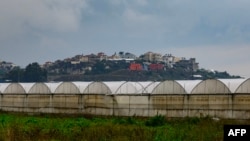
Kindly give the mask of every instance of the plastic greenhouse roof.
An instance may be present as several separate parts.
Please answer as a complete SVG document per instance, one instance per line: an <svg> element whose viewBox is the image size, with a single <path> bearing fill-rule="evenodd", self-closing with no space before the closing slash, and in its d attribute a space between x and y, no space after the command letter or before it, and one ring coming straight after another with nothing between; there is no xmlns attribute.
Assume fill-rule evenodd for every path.
<svg viewBox="0 0 250 141"><path fill-rule="evenodd" d="M0 83L0 93L4 93L5 89L12 83Z"/></svg>
<svg viewBox="0 0 250 141"><path fill-rule="evenodd" d="M177 80L176 82L178 83L185 89L186 93L190 94L194 88L195 86L196 88L196 84L197 85L203 80Z"/></svg>
<svg viewBox="0 0 250 141"><path fill-rule="evenodd" d="M161 83L159 82L153 82L144 87L144 89L143 93L146 94L151 94L155 87L159 84Z"/></svg>
<svg viewBox="0 0 250 141"><path fill-rule="evenodd" d="M47 87L50 89L51 93L55 93L55 91L57 88L62 82L56 82L50 83L52 82L48 83L43 83L48 86Z"/></svg>
<svg viewBox="0 0 250 141"><path fill-rule="evenodd" d="M26 93L24 88L22 87L23 86L18 83L10 83L5 89L3 92L4 93L12 93L19 94Z"/></svg>
<svg viewBox="0 0 250 141"><path fill-rule="evenodd" d="M247 79L243 82L242 83L235 91L235 93L250 93L250 78L248 79Z"/></svg>
<svg viewBox="0 0 250 141"><path fill-rule="evenodd" d="M48 86L44 83L35 83L30 89L28 92L28 93L39 94L50 94L51 92L51 91Z"/></svg>
<svg viewBox="0 0 250 141"><path fill-rule="evenodd" d="M110 89L105 83L101 82L94 82L90 83L84 91L83 93L94 94L112 94L111 90Z"/></svg>
<svg viewBox="0 0 250 141"><path fill-rule="evenodd" d="M167 80L162 82L161 82L153 89L152 94L186 94L186 91L185 90L180 84L173 80Z"/></svg>
<svg viewBox="0 0 250 141"><path fill-rule="evenodd" d="M195 86L191 93L194 94L224 94L231 93L230 89L226 86L223 82L216 79L206 79L208 80L204 80L200 82L200 83Z"/></svg>
<svg viewBox="0 0 250 141"><path fill-rule="evenodd" d="M36 84L34 83L19 83L23 88L27 94L28 92L29 94L30 89Z"/></svg>
<svg viewBox="0 0 250 141"><path fill-rule="evenodd" d="M124 83L116 90L115 94L142 94L144 90L144 88L140 83L136 82L133 82L129 81Z"/></svg>
<svg viewBox="0 0 250 141"><path fill-rule="evenodd" d="M239 86L245 81L248 79L217 79L222 82L229 88L232 93L234 93Z"/></svg>
<svg viewBox="0 0 250 141"><path fill-rule="evenodd" d="M107 82L103 82L104 84L108 86L111 92L111 94L116 94L117 89L123 84L127 82L125 81L109 81Z"/></svg>
<svg viewBox="0 0 250 141"><path fill-rule="evenodd" d="M80 93L83 93L84 91L88 86L88 85L92 83L93 82L86 82L74 81L76 82L71 82L79 89Z"/></svg>
<svg viewBox="0 0 250 141"><path fill-rule="evenodd" d="M73 83L71 82L63 82L59 85L58 85L54 93L58 93L63 94L61 93L66 94L79 94L80 92L79 88Z"/></svg>
<svg viewBox="0 0 250 141"><path fill-rule="evenodd" d="M250 93L250 79L208 79L206 80L168 80L159 82L147 81L134 82L130 81L116 81L94 82L84 82L80 81L70 82L60 82L38 83L0 83L0 93L5 94L9 94L11 93L16 94L20 93L41 94L57 93L76 94L219 94L238 93L242 93L246 94Z"/></svg>

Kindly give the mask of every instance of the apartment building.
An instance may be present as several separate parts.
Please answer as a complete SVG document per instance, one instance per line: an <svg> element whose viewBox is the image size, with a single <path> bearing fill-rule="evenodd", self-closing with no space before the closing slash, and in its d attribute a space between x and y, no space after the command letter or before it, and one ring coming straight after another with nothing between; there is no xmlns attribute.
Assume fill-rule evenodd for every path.
<svg viewBox="0 0 250 141"><path fill-rule="evenodd" d="M151 62L161 62L162 60L162 55L158 53L148 52L144 54L143 53L142 58L143 60Z"/></svg>

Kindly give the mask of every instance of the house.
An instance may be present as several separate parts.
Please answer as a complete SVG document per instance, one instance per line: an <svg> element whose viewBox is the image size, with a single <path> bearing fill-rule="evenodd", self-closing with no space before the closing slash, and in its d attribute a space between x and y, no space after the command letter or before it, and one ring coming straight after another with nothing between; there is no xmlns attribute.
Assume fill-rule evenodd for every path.
<svg viewBox="0 0 250 141"><path fill-rule="evenodd" d="M175 63L175 66L178 66L184 68L184 69L194 71L194 72L198 70L199 68L198 64L200 64L196 62L195 58L191 58L188 60L187 60L184 58L178 62Z"/></svg>
<svg viewBox="0 0 250 141"><path fill-rule="evenodd" d="M124 53L125 52L119 52L119 54L117 54L121 57L119 58L126 59L133 59L133 60L137 59L137 56L133 54L128 52Z"/></svg>
<svg viewBox="0 0 250 141"><path fill-rule="evenodd" d="M143 56L142 54L142 59L146 61L153 62L161 62L162 60L162 55L158 53L149 52L145 53Z"/></svg>
<svg viewBox="0 0 250 141"><path fill-rule="evenodd" d="M156 70L163 70L164 69L164 65L162 64L150 64L149 67L149 69L153 71Z"/></svg>
<svg viewBox="0 0 250 141"><path fill-rule="evenodd" d="M108 57L104 52L100 52L96 55L98 56L100 61L103 60L107 60L108 58Z"/></svg>
<svg viewBox="0 0 250 141"><path fill-rule="evenodd" d="M141 64L135 63L131 63L129 67L129 70L134 71L139 71L143 70L143 68Z"/></svg>

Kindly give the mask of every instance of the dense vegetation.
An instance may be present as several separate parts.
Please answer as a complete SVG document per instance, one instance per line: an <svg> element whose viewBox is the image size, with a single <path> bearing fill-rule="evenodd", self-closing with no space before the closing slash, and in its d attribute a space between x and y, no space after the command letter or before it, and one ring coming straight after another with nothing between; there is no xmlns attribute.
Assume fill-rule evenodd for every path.
<svg viewBox="0 0 250 141"><path fill-rule="evenodd" d="M82 74L74 74L54 75L49 75L49 80L54 81L155 81L176 80L188 80L199 79L204 80L208 79L225 78L241 78L238 76L232 76L226 72L209 72L205 70L202 69L197 71L195 74L203 76L197 78L192 76L192 72L190 72L180 69L171 69L163 71L131 71L127 69L122 69L120 70L103 73L93 74L94 73Z"/></svg>
<svg viewBox="0 0 250 141"><path fill-rule="evenodd" d="M216 121L208 117L198 118L167 119L162 116L156 116L151 118L121 117L86 117L74 116L50 115L31 116L20 114L12 114L0 113L0 141L9 140L27 141L40 140L61 140L68 141L66 140L101 141L111 140L128 141L139 141L137 140L146 141L166 141L164 140L173 141L218 141L223 140L223 124L250 124L250 121L222 120Z"/></svg>
<svg viewBox="0 0 250 141"><path fill-rule="evenodd" d="M185 66L177 65L172 68L165 68L164 70L152 71L148 70L136 71L131 71L128 69L130 64L124 61L119 61L115 62L102 60L104 61L89 62L85 63L83 62L79 64L72 64L69 62L58 61L52 66L45 68L41 68L38 63L31 63L24 69L17 67L8 72L9 73L4 74L0 72L1 78L0 76L0 81L7 80L14 82L35 82L58 81L153 81L176 80L206 79L225 78L241 78L238 76L232 76L226 72L220 72L216 71L212 72L204 69L199 69L196 71L186 68ZM90 65L92 69L83 71L83 68L88 68ZM195 76L199 75L200 77L196 78Z"/></svg>
<svg viewBox="0 0 250 141"><path fill-rule="evenodd" d="M204 69L198 69L197 71L193 71L190 66L180 65L175 65L171 68L165 67L164 70L149 70L133 71L129 70L130 63L123 61L109 61L104 60L100 61L85 63L76 64L76 65L65 62L60 61L56 63L61 65L54 65L47 68L48 73L48 77L50 81L153 81L176 80L181 80L202 79L227 78L240 78L240 76L235 76L231 75L225 71L223 72L216 71L212 72ZM91 66L92 70L83 70L83 68L89 67L87 66ZM137 60L134 62L142 64L142 60ZM54 70L57 70L61 73L55 73ZM193 77L198 75L202 77ZM83 73L76 73L78 72L85 72Z"/></svg>
<svg viewBox="0 0 250 141"><path fill-rule="evenodd" d="M38 63L32 63L28 65L27 65L25 69L21 69L20 67L16 67L12 69L12 70L5 74L5 75L4 79L13 82L43 82L47 81L47 72L46 70L41 68Z"/></svg>

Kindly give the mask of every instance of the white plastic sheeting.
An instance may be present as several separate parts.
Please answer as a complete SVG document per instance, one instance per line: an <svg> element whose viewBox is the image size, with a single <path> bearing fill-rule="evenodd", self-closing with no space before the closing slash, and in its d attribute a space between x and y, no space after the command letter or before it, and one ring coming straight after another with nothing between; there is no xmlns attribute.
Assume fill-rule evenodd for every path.
<svg viewBox="0 0 250 141"><path fill-rule="evenodd" d="M0 83L0 93L4 93L5 89L12 83Z"/></svg>
<svg viewBox="0 0 250 141"><path fill-rule="evenodd" d="M80 93L83 93L84 91L88 86L88 85L92 83L93 82L83 82L77 81L79 82L72 82L79 90Z"/></svg>
<svg viewBox="0 0 250 141"><path fill-rule="evenodd" d="M185 90L180 84L173 80L167 80L165 81L164 81L157 85L154 89L151 94L186 94Z"/></svg>
<svg viewBox="0 0 250 141"><path fill-rule="evenodd" d="M210 79L202 81L195 86L191 93L192 94L227 94L232 92L229 89L223 82L216 79Z"/></svg>
<svg viewBox="0 0 250 141"><path fill-rule="evenodd" d="M32 85L35 85L35 83L19 83L23 88L27 94L28 92L29 94L30 89L34 86Z"/></svg>
<svg viewBox="0 0 250 141"><path fill-rule="evenodd" d="M155 87L159 84L161 83L159 82L153 82L144 87L144 89L143 93L146 94L151 94Z"/></svg>
<svg viewBox="0 0 250 141"><path fill-rule="evenodd" d="M111 81L107 82L102 82L107 86L108 86L111 92L110 94L116 94L117 89L122 85L127 82L125 81Z"/></svg>
<svg viewBox="0 0 250 141"><path fill-rule="evenodd" d="M186 93L189 94L191 93L195 86L201 82L203 80L177 80L176 82L180 84L185 90Z"/></svg>
<svg viewBox="0 0 250 141"><path fill-rule="evenodd" d="M133 82L127 81L129 82L124 83L116 90L115 94L142 94L144 90L144 87L138 82Z"/></svg>
<svg viewBox="0 0 250 141"><path fill-rule="evenodd" d="M43 83L50 89L51 93L55 93L55 91L57 88L62 82L55 82L51 83Z"/></svg>
<svg viewBox="0 0 250 141"><path fill-rule="evenodd" d="M34 83L34 86L33 84L28 93L33 94L50 94L51 92L51 91L47 85L43 83ZM25 84L26 83L22 84L25 85Z"/></svg>
<svg viewBox="0 0 250 141"><path fill-rule="evenodd" d="M243 82L241 84L235 91L235 93L250 93L250 78L248 79L247 79Z"/></svg>
<svg viewBox="0 0 250 141"><path fill-rule="evenodd" d="M141 81L143 82L139 82L138 81L139 85L140 83L143 88L142 93L144 94L148 93L146 91L146 87L147 87L153 83L153 81Z"/></svg>
<svg viewBox="0 0 250 141"><path fill-rule="evenodd" d="M146 81L141 82L121 81L94 82L62 82L40 83L0 83L0 93L3 94L11 94L9 93L16 94L22 93L37 94L47 94L51 93L60 94L91 94L120 95L133 94L137 95L148 94L222 94L237 93L241 93L250 94L250 79L209 79L207 80L168 80L160 82Z"/></svg>
<svg viewBox="0 0 250 141"><path fill-rule="evenodd" d="M2 93L5 94L22 94L26 93L25 88L24 90L23 86L18 83L9 83L11 84L7 84L7 86L3 91ZM5 87L4 85L3 87Z"/></svg>
<svg viewBox="0 0 250 141"><path fill-rule="evenodd" d="M229 89L231 92L232 93L234 93L239 86L245 81L247 80L245 79L217 79L226 85Z"/></svg>
<svg viewBox="0 0 250 141"><path fill-rule="evenodd" d="M90 94L112 94L112 91L110 89L105 83L101 82L93 82L87 86L83 93Z"/></svg>
<svg viewBox="0 0 250 141"><path fill-rule="evenodd" d="M73 83L71 82L65 82L61 83L55 90L55 93L60 94L79 94L80 92L79 88Z"/></svg>

